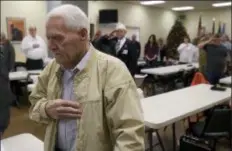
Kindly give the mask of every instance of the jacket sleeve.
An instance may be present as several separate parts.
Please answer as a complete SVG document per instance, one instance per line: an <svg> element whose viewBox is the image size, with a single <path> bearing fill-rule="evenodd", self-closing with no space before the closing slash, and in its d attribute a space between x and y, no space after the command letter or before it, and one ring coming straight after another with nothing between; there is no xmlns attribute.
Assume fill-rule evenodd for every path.
<svg viewBox="0 0 232 151"><path fill-rule="evenodd" d="M49 77L50 69L51 64L50 64L46 66L46 67L43 71L38 78L38 80L36 86L33 90L30 96L29 95L29 100L31 104L31 106L29 110L29 115L30 119L35 121L41 123L47 124L52 119L48 117L47 113L46 115L45 107L48 102L47 97L47 93L48 81Z"/></svg>
<svg viewBox="0 0 232 151"><path fill-rule="evenodd" d="M15 50L12 44L9 42L9 64L8 69L10 72L13 68L14 70L15 60Z"/></svg>
<svg viewBox="0 0 232 151"><path fill-rule="evenodd" d="M115 69L112 75L108 77L107 81L114 81L112 82L108 82L110 86L106 87L105 95L107 99L106 112L106 116L108 123L110 133L111 131L111 136L114 147L114 151L140 151L145 150L144 143L144 139L145 135L143 115L139 97L135 84L128 71L124 70L124 71ZM121 73L117 75L119 76L114 77L116 73Z"/></svg>
<svg viewBox="0 0 232 151"><path fill-rule="evenodd" d="M21 49L24 54L27 55L29 51L33 50L33 47L31 43L30 44L30 39L27 37L25 37L22 41L21 45Z"/></svg>

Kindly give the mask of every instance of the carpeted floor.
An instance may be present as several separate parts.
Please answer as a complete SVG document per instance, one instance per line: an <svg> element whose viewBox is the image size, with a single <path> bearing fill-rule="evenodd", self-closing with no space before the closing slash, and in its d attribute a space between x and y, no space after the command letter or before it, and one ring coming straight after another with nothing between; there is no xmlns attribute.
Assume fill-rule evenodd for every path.
<svg viewBox="0 0 232 151"><path fill-rule="evenodd" d="M8 128L4 134L3 138L5 138L19 134L24 133L30 133L34 135L43 141L45 129L45 126L34 122L29 119L28 116L28 107L24 106L19 109L15 108L12 107L11 112L11 120L10 124ZM171 128L166 128L168 129L164 132L163 130L160 130L160 134L164 143L165 147L168 150L166 151L171 151L172 141ZM220 143L217 150L215 151L232 151L228 147L228 142L226 141ZM177 123L177 137L178 137L185 133L183 133L183 124L181 123ZM156 147L155 149L154 147L154 151L161 151L159 147ZM154 135L154 139L156 140L156 138Z"/></svg>

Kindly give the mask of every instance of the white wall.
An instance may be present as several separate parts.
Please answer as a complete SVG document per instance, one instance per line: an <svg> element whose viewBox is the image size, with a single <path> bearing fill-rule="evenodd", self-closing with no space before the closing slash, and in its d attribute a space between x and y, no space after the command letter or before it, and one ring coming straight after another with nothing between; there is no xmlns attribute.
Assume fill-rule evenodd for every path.
<svg viewBox="0 0 232 151"><path fill-rule="evenodd" d="M216 25L215 30L217 33L219 21L226 23L226 32L231 38L231 8L215 8L215 9L200 11L190 11L184 14L186 15L185 26L191 38L193 38L196 36L198 27L198 22L200 14L202 14L202 25L206 27L206 31L208 32L212 32L212 19L215 18L216 20Z"/></svg>
<svg viewBox="0 0 232 151"><path fill-rule="evenodd" d="M26 22L26 29L31 25L35 25L37 28L38 34L44 38L45 38L45 18L47 11L47 6L46 1L1 1L1 31L5 32L7 35L7 28L6 21L6 17L20 17L25 18ZM25 57L20 53L20 44L14 44L15 49L16 53L16 61L25 61Z"/></svg>
<svg viewBox="0 0 232 151"><path fill-rule="evenodd" d="M98 27L98 14L100 9L118 9L119 17L119 21L123 23L128 26L140 27L140 40L143 47L148 38L151 34L156 34L158 38L162 37L162 38L166 39L170 29L174 23L174 22L176 18L176 14L173 12L168 10L160 9L152 7L146 7L138 5L134 5L120 2L110 1L89 1L89 18L91 22L91 23L95 24L95 32Z"/></svg>

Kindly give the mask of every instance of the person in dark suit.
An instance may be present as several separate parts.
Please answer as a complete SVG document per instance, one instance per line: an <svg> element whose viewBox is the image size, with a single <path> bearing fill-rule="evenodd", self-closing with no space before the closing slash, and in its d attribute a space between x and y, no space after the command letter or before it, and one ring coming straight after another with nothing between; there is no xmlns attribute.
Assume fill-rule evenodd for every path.
<svg viewBox="0 0 232 151"><path fill-rule="evenodd" d="M125 37L127 32L126 28L123 24L119 23L114 31L113 31L109 34L101 36L98 41L98 42L94 44L97 45L99 50L104 53L111 55L118 58L125 63L133 78L134 74L135 75L137 67L138 56L138 52L137 51L133 46L132 41Z"/></svg>
<svg viewBox="0 0 232 151"><path fill-rule="evenodd" d="M116 38L112 38L111 40L113 44L112 43L114 50L115 48L115 56L121 60L125 63L133 78L136 72L138 58L137 57L137 51L133 46L131 40L125 37L127 31L125 25L121 24L123 23L118 23L116 27L116 32L115 30L116 36Z"/></svg>
<svg viewBox="0 0 232 151"><path fill-rule="evenodd" d="M161 62L165 62L167 59L167 48L165 44L164 43L163 39L161 38L159 38L158 42L159 50L159 54L160 60Z"/></svg>
<svg viewBox="0 0 232 151"><path fill-rule="evenodd" d="M133 50L134 48L137 52L137 59L139 59L141 51L141 46L140 42L137 41L137 38L135 34L133 35L132 36L132 44Z"/></svg>
<svg viewBox="0 0 232 151"><path fill-rule="evenodd" d="M102 35L101 31L99 29L94 36L91 42L92 42L93 46L97 49L100 49L100 46L98 41L99 41Z"/></svg>
<svg viewBox="0 0 232 151"><path fill-rule="evenodd" d="M1 136L7 127L9 123L10 113L10 105L12 101L13 97L10 87L9 72L14 68L15 58L15 53L14 48L10 42L11 41L7 40L4 33L1 33L0 38L0 139L1 137Z"/></svg>
<svg viewBox="0 0 232 151"><path fill-rule="evenodd" d="M11 31L12 39L10 40L15 41L22 41L23 37L23 32L21 30L14 26L14 24L11 24Z"/></svg>

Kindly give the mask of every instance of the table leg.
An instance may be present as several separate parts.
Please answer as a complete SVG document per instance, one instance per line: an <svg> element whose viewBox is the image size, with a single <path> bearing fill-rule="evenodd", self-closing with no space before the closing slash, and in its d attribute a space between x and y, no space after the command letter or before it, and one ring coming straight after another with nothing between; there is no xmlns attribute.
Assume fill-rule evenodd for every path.
<svg viewBox="0 0 232 151"><path fill-rule="evenodd" d="M149 131L148 133L148 137L149 147L149 151L153 151L153 140L152 131Z"/></svg>
<svg viewBox="0 0 232 151"><path fill-rule="evenodd" d="M175 123L172 124L173 140L173 151L176 151L176 134L175 127Z"/></svg>

